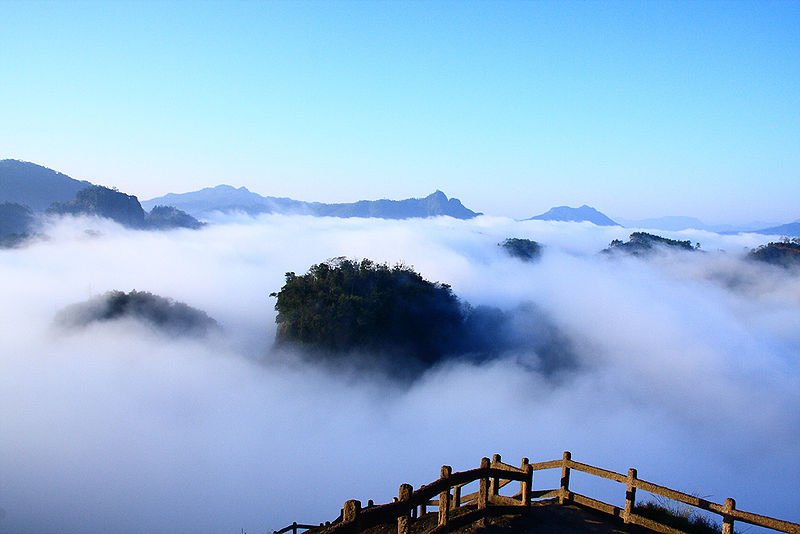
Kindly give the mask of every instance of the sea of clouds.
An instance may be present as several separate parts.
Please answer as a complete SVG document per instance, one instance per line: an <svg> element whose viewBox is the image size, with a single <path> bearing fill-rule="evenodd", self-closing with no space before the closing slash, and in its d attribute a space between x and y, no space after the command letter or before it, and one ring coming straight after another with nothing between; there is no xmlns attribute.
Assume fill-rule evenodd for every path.
<svg viewBox="0 0 800 534"><path fill-rule="evenodd" d="M704 232L664 232L663 236L700 242L705 253L665 254L646 259L597 254L613 239L626 239L631 230L580 223L522 222L483 216L466 222L447 218L401 221L274 216L222 216L201 231L142 232L124 229L110 222L75 217L52 221L45 231L50 238L0 253L0 532L269 532L295 521L316 523L334 519L346 498L388 502L403 482L419 485L436 479L443 463L460 470L476 467L481 457L500 452L508 462L552 460L571 449L574 459L622 472L637 466L641 478L721 502L733 496L739 508L800 522L795 485L800 476L800 274L742 260L745 251L767 241L762 235L723 236ZM336 370L312 365L292 353L270 353L275 331L274 291L281 289L286 271L303 273L313 264L338 255L411 265L428 280L446 282L467 303L508 309L532 301L567 338L579 365L553 377L536 371L537 354L518 352L481 364L455 360L430 370L411 384L349 367ZM203 310L220 323L224 332L199 339L170 337L129 319L69 331L54 325L54 317L63 308L109 290L135 289L172 298ZM508 237L532 238L546 246L541 261L526 264L505 255L497 243ZM622 502L622 486L596 489L602 497ZM555 486L557 477L537 476L534 485Z"/></svg>

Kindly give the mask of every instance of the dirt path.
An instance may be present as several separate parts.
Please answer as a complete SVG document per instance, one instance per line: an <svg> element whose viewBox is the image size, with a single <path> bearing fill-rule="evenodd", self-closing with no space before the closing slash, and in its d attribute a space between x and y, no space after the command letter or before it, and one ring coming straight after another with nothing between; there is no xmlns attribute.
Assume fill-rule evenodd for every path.
<svg viewBox="0 0 800 534"><path fill-rule="evenodd" d="M551 505L547 506L533 506L527 516L495 518L493 524L480 531L483 534L546 534L569 533L620 534L651 534L651 530L636 526L623 524L619 519L597 512L572 505ZM458 534L470 534L477 531L477 527L465 527Z"/></svg>
<svg viewBox="0 0 800 534"><path fill-rule="evenodd" d="M532 506L525 516L503 516L491 518L488 527L480 528L474 524L455 529L453 534L552 534L575 533L600 534L653 534L654 531L636 525L625 525L621 519L575 505L541 504ZM429 531L436 526L438 519L438 512L425 515L411 524L411 534L418 534ZM363 534L396 534L396 524L379 525L366 530Z"/></svg>

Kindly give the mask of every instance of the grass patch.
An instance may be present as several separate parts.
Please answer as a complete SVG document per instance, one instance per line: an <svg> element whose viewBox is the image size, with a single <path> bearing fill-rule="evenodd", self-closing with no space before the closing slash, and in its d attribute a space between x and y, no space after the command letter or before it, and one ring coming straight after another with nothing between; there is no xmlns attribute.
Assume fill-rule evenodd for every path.
<svg viewBox="0 0 800 534"><path fill-rule="evenodd" d="M719 534L721 531L721 525L705 516L699 514L690 507L676 507L663 503L648 501L634 507L634 513L668 526L693 534Z"/></svg>

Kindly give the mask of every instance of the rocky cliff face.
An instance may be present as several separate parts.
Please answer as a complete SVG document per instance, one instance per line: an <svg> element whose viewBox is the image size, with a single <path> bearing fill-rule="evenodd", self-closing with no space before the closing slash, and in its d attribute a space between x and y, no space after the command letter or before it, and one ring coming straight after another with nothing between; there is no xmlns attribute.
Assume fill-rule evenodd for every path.
<svg viewBox="0 0 800 534"><path fill-rule="evenodd" d="M74 200L64 203L56 203L48 209L48 213L79 215L77 214L94 215L111 219L125 226L132 228L143 228L145 224L145 213L136 196L124 194L118 191L101 186L92 186L78 192Z"/></svg>

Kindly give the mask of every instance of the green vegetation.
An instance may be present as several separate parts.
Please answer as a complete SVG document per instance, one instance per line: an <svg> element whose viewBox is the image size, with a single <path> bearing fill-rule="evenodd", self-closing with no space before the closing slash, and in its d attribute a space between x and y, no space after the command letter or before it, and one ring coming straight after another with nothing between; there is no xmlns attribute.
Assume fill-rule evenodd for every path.
<svg viewBox="0 0 800 534"><path fill-rule="evenodd" d="M684 508L678 508L664 504L650 501L634 506L634 513L690 534L719 534L721 528L720 524L697 512L688 506Z"/></svg>
<svg viewBox="0 0 800 534"><path fill-rule="evenodd" d="M670 249L675 250L694 251L700 248L699 242L693 246L690 240L680 241L662 237L644 232L635 232L631 234L628 242L624 242L618 239L612 241L607 249L604 249L603 253L621 252L637 256L642 255L650 254L659 250L665 250Z"/></svg>
<svg viewBox="0 0 800 534"><path fill-rule="evenodd" d="M577 364L571 344L544 312L532 304L522 304L508 311L489 306L473 307L457 298L447 284L428 281L408 266L379 264L367 259L358 261L340 257L312 266L306 274L286 273L286 283L280 291L270 295L276 298L277 321L276 346L300 346L305 356L318 362L349 362L391 372L394 377L410 377L446 358L456 357L478 362L508 354L535 354L528 364L546 375Z"/></svg>
<svg viewBox="0 0 800 534"><path fill-rule="evenodd" d="M759 261L776 265L786 268L796 267L800 267L800 238L790 238L786 237L780 242L771 242L755 249L748 254L748 259Z"/></svg>
<svg viewBox="0 0 800 534"><path fill-rule="evenodd" d="M511 256L527 262L531 262L539 258L542 252L542 248L540 244L532 240L520 238L509 238L498 244Z"/></svg>
<svg viewBox="0 0 800 534"><path fill-rule="evenodd" d="M134 290L129 293L118 291L111 291L82 303L67 307L56 316L56 323L66 327L85 327L92 323L108 321L125 318L132 318L148 324L163 332L175 335L202 335L219 328L218 323L204 312L182 303L147 292Z"/></svg>
<svg viewBox="0 0 800 534"><path fill-rule="evenodd" d="M201 228L205 225L189 214L172 206L163 206L159 205L152 208L145 218L145 223L147 228L164 230L176 228L182 228L197 229Z"/></svg>
<svg viewBox="0 0 800 534"><path fill-rule="evenodd" d="M389 266L366 259L358 261L340 257L312 266L306 274L299 276L292 272L286 273L285 286L275 295L278 327L276 342L291 343L332 353L363 351L413 359L420 363L429 365L441 359L455 343L462 326L465 308L447 285L428 281L412 269L404 265Z"/></svg>

